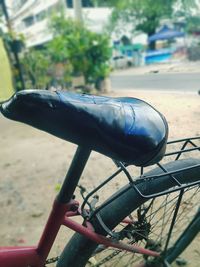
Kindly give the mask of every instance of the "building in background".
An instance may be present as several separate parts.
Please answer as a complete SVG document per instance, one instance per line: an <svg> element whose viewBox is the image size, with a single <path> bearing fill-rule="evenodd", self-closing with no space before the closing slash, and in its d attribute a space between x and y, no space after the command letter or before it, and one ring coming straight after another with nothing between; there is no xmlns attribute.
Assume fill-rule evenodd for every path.
<svg viewBox="0 0 200 267"><path fill-rule="evenodd" d="M27 47L39 46L47 42L52 39L52 35L49 29L49 20L53 13L55 13L62 6L63 10L65 10L66 16L74 17L73 2L72 0L12 0L7 0L6 3L9 12L13 30L17 33L22 34L25 38ZM83 9L82 9L84 20L88 28L93 31L98 32L102 32L105 27L109 17L112 11L110 8L103 6L99 7L93 6L92 1L88 0L82 0Z"/></svg>

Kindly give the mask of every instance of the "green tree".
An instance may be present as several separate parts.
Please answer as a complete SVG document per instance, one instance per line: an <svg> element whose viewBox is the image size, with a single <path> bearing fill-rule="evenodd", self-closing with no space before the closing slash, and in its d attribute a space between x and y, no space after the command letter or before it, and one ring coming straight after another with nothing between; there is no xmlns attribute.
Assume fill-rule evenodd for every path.
<svg viewBox="0 0 200 267"><path fill-rule="evenodd" d="M185 26L185 30L187 33L191 33L200 30L200 18L199 14L195 14L195 12L194 11L199 9L197 2L200 2L197 0L198 1L192 0L182 0L179 2L179 6L174 13L175 21L178 20L180 19L178 18L184 18Z"/></svg>
<svg viewBox="0 0 200 267"><path fill-rule="evenodd" d="M110 70L109 66L108 61L111 55L111 51L109 43L109 39L106 35L100 34L95 33L90 31L82 24L71 19L67 19L62 16L56 16L52 21L52 26L54 38L47 46L47 49L53 62L61 63L61 62L65 65L71 66L71 74L75 76L78 75L83 75L85 80L86 85L91 83L95 83L96 80L100 78L104 78L108 75Z"/></svg>
<svg viewBox="0 0 200 267"><path fill-rule="evenodd" d="M95 84L97 80L105 78L109 74L110 68L108 62L111 55L111 49L109 45L109 38L105 35L94 33L90 31L83 25L68 18L67 19L62 15L52 18L50 25L53 35L53 39L48 44L43 47L43 49L37 50L33 48L24 53L22 61L23 65L23 69L26 77L26 84L28 88L45 88L53 84L59 85L65 88L70 87L74 76L83 76L85 81L85 86L92 83Z"/></svg>
<svg viewBox="0 0 200 267"><path fill-rule="evenodd" d="M46 88L49 83L51 79L51 78L48 74L49 65L50 63L50 59L46 51L44 50L38 50L38 51L33 48L34 49L29 49L26 53L25 52L21 61L23 67L23 71L26 81L26 89L35 88L41 89L42 88Z"/></svg>
<svg viewBox="0 0 200 267"><path fill-rule="evenodd" d="M183 16L191 12L191 8L195 6L195 0L153 0L130 0L118 1L120 0L113 1L108 1L114 5L111 21L111 28L113 29L120 22L125 22L131 24L133 27L133 31L140 31L145 33L149 36L155 33L159 25L161 20L167 18L171 18L174 16L175 8L182 11ZM155 49L155 42L151 42L149 48L151 49Z"/></svg>
<svg viewBox="0 0 200 267"><path fill-rule="evenodd" d="M197 31L200 32L200 17L198 16L192 16L187 19L186 30L187 32L192 33Z"/></svg>

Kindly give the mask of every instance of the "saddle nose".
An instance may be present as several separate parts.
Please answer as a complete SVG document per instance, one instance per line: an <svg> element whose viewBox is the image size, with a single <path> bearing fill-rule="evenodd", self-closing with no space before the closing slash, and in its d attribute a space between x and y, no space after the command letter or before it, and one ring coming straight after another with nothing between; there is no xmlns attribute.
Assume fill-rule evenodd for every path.
<svg viewBox="0 0 200 267"><path fill-rule="evenodd" d="M30 115L31 116L35 112L38 110L46 108L52 109L55 105L56 95L52 98L48 91L42 90L42 94L41 95L41 90L33 89L31 90L26 90L20 91L13 95L9 100L4 102L1 106L1 111L3 115L11 119L16 119L17 121L17 118L22 116L26 113ZM60 101L58 96L56 101Z"/></svg>

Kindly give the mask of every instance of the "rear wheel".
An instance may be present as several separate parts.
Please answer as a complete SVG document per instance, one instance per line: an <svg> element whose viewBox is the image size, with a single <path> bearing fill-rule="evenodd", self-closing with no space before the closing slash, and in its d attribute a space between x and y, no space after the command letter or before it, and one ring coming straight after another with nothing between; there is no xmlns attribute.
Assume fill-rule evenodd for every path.
<svg viewBox="0 0 200 267"><path fill-rule="evenodd" d="M127 191L105 207L99 212L106 225L118 234L118 239L128 243L132 244L155 251L160 252L162 256L161 259L146 256L108 248L96 244L85 237L78 234L75 234L65 248L58 262L58 267L77 266L75 267L89 266L93 267L101 266L108 267L137 266L142 263L145 266L164 266L164 258L168 263L172 263L182 252L192 240L200 229L200 213L198 209L200 205L200 191L199 184L188 187L184 190L162 195L155 198L145 198L141 195L131 186L127 184ZM157 178L138 182L137 187L141 193L150 195L157 194L174 187L177 183L168 175ZM182 184L190 184L196 181L200 181L200 167L183 171L172 175ZM172 171L200 164L200 160L191 159L168 163L164 166L168 171ZM106 234L96 219L93 219L93 225L98 233ZM157 175L162 173L160 169L156 168L145 175ZM127 215L132 220L131 224L120 223ZM186 227L190 227L189 231Z"/></svg>

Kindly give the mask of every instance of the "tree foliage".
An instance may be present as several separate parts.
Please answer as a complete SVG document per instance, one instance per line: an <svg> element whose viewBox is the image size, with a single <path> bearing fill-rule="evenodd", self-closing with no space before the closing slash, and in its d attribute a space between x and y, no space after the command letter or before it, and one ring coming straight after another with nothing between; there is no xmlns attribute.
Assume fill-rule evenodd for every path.
<svg viewBox="0 0 200 267"><path fill-rule="evenodd" d="M22 59L21 58L21 62L23 66L23 72L26 79L26 88L37 88L42 89L40 88L45 88L50 81L50 76L48 75L48 71L50 60L47 53L44 51L37 50L33 49L28 50L30 51L25 52Z"/></svg>
<svg viewBox="0 0 200 267"><path fill-rule="evenodd" d="M189 17L187 20L187 23L186 28L187 32L191 33L198 32L196 31L200 32L200 17L198 16L191 16L193 17Z"/></svg>
<svg viewBox="0 0 200 267"><path fill-rule="evenodd" d="M183 17L190 14L191 10L195 5L195 0L136 0L126 0L122 1L118 0L114 1L110 0L114 6L111 21L111 29L115 28L119 22L124 22L128 23L132 25L132 31L140 31L145 33L149 36L155 33L156 30L159 25L161 20L166 18L170 18L172 19L175 14L175 8L182 12Z"/></svg>
<svg viewBox="0 0 200 267"><path fill-rule="evenodd" d="M108 62L111 55L111 49L109 43L109 38L105 35L95 33L90 31L83 25L68 18L67 19L62 15L53 18L50 24L53 34L53 38L43 49L39 50L32 49L28 51L25 54L23 58L24 71L28 81L29 87L35 87L42 88L46 87L50 84L56 84L66 88L69 87L74 76L83 76L85 81L85 86L92 83L94 84L100 78L104 78L108 76L110 69Z"/></svg>
<svg viewBox="0 0 200 267"><path fill-rule="evenodd" d="M70 19L66 19L62 16L58 16L53 19L52 24L53 33L54 37L52 41L47 45L47 48L53 61L58 62L64 62L72 66L72 71L73 75L83 75L87 84L95 80L100 77L106 77L109 72L109 68L108 61L111 55L111 51L109 43L109 39L106 35L100 34L95 33L88 30L84 25Z"/></svg>
<svg viewBox="0 0 200 267"><path fill-rule="evenodd" d="M195 10L199 9L199 6L195 0L182 0L178 2L178 7L174 13L174 19L175 21L179 19L180 18L184 18L185 26L185 31L189 33L195 32L196 31L200 31L200 16L194 12ZM199 3L200 5L200 2Z"/></svg>
<svg viewBox="0 0 200 267"><path fill-rule="evenodd" d="M174 0L156 0L158 1L150 0L134 0L130 1L126 0L122 1L118 4L116 6L113 12L113 21L118 21L116 20L121 19L134 24L136 30L140 30L148 34L149 33L153 32L156 26L157 27L158 26L161 18L170 17L172 13L172 4L176 1Z"/></svg>

